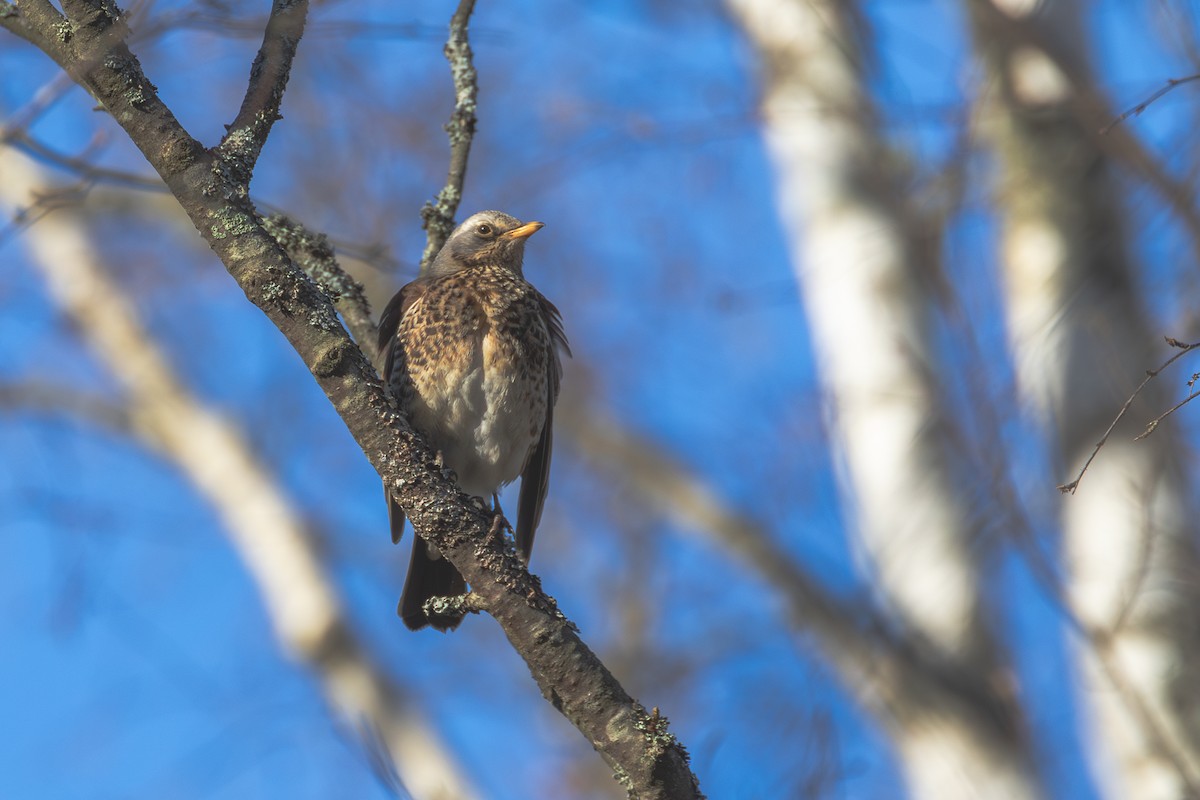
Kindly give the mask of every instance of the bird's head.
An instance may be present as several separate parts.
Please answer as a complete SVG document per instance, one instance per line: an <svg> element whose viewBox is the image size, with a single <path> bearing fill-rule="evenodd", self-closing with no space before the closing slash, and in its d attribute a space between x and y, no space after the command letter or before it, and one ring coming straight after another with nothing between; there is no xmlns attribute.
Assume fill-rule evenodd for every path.
<svg viewBox="0 0 1200 800"><path fill-rule="evenodd" d="M463 269L480 266L490 266L508 269L521 276L525 242L528 237L543 227L541 222L524 223L510 215L495 211L484 211L472 215L455 229L435 258L430 268L430 274L434 276L448 275Z"/></svg>

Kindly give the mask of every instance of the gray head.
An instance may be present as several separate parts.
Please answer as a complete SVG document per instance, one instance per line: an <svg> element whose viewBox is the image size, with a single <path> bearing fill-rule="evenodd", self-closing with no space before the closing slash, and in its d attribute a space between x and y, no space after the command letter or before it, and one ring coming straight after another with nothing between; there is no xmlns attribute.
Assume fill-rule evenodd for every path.
<svg viewBox="0 0 1200 800"><path fill-rule="evenodd" d="M433 276L447 275L473 266L493 266L508 269L521 276L525 242L528 237L543 227L541 222L524 223L509 215L496 211L484 211L472 215L455 229L435 258L430 267L429 274Z"/></svg>

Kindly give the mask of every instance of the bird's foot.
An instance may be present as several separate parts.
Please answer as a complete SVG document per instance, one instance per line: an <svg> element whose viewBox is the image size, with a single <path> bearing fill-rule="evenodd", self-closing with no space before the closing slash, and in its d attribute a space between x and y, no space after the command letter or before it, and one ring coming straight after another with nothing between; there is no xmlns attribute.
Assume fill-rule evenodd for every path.
<svg viewBox="0 0 1200 800"><path fill-rule="evenodd" d="M497 512L493 514L491 526L489 532L489 537L504 539L506 532L511 535L515 536L514 529L505 517L502 512Z"/></svg>
<svg viewBox="0 0 1200 800"><path fill-rule="evenodd" d="M490 534L492 536L502 536L505 531L515 537L515 531L504 515L499 500L498 493L493 493L492 498L493 502L492 509L493 516Z"/></svg>

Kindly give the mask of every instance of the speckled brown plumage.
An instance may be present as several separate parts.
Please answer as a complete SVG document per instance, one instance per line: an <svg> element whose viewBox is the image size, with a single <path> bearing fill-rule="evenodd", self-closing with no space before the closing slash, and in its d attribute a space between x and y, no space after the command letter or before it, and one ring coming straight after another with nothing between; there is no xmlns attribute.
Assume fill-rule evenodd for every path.
<svg viewBox="0 0 1200 800"><path fill-rule="evenodd" d="M385 381L414 426L455 473L463 491L486 498L520 476L522 481L515 534L518 547L528 561L547 489L552 443L552 410L558 394L561 371L558 349L569 352L557 308L523 278L522 265L525 240L543 226L539 222L525 224L508 215L488 210L472 216L455 230L425 275L402 288L384 310L379 330ZM428 625L444 631L457 627L459 617L426 616L422 605L431 597L461 595L467 587L456 569L417 536L398 612L408 627L415 630ZM404 525L403 511L390 500L393 541L399 541Z"/></svg>

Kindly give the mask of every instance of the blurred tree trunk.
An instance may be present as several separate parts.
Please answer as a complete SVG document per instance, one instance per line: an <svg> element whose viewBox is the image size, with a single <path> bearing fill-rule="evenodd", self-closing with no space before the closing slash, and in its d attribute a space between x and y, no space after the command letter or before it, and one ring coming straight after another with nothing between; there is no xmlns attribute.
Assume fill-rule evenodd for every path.
<svg viewBox="0 0 1200 800"><path fill-rule="evenodd" d="M351 626L301 516L236 426L193 396L141 322L139 312L107 272L90 237L86 216L77 207L65 206L50 211L27 230L23 238L50 294L98 360L121 385L136 438L173 463L222 520L225 532L257 586L280 646L289 656L315 672L331 706L353 726L365 725L369 736L378 736L408 792L419 800L475 797L479 795L436 733L419 714L403 690L373 660ZM0 214L14 218L55 190L36 165L11 148L0 149Z"/></svg>
<svg viewBox="0 0 1200 800"><path fill-rule="evenodd" d="M764 134L777 166L781 214L791 240L794 268L812 330L822 386L828 400L831 434L842 466L844 495L879 595L893 612L899 631L954 675L954 686L942 685L937 691L862 699L890 730L913 796L924 798L1020 798L1040 795L1017 711L995 687L1005 680L1006 664L988 622L979 587L989 549L980 542L969 505L970 472L953 456L936 379L939 375L928 313L928 285L918 258L919 243L902 207L900 176L891 168L864 82L862 31L852 2L732 0L730 4L762 59Z"/></svg>
<svg viewBox="0 0 1200 800"><path fill-rule="evenodd" d="M1021 394L1039 414L1066 480L1076 474L1144 371L1164 359L1150 348L1167 332L1151 330L1144 320L1122 222L1122 190L1098 141L1099 123L1086 113L1091 87L1080 8L1070 0L1048 0L1031 12L1027 3L974 0L968 4L989 90L983 100L986 137L998 156L997 208L1002 220L1001 243L1009 332ZM1069 608L1086 633L1078 647L1080 696L1096 779L1106 797L1151 800L1197 796L1200 786L1200 710L1192 668L1198 661L1196 610L1200 605L1196 552L1173 439L1167 430L1140 442L1132 441L1143 423L1169 406L1160 380L1151 384L1099 454L1076 493L1063 501L1062 531Z"/></svg>

